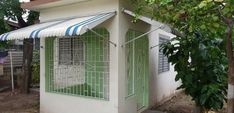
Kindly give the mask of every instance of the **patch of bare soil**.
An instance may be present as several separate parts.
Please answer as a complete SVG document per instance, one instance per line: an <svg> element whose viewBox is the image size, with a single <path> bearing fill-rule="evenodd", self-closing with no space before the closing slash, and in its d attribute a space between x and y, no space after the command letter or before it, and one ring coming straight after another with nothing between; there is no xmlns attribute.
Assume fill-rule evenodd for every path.
<svg viewBox="0 0 234 113"><path fill-rule="evenodd" d="M33 92L27 95L23 94L19 94L17 91L14 93L13 94L10 90L8 91L0 92L0 113L39 113L39 93L37 92Z"/></svg>
<svg viewBox="0 0 234 113"><path fill-rule="evenodd" d="M154 109L160 111L162 111L168 113L193 113L193 112L195 108L195 103L193 102L191 97L186 95L184 94L186 93L181 93L175 96L171 99L163 104L152 109ZM226 113L226 106L225 104L224 109L223 109L219 111L214 112L216 113Z"/></svg>

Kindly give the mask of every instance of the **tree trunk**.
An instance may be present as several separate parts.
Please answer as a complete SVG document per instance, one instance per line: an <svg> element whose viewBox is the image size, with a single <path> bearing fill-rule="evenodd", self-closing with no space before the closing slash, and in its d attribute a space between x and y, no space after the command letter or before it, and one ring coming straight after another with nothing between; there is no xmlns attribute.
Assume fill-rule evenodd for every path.
<svg viewBox="0 0 234 113"><path fill-rule="evenodd" d="M23 60L22 69L22 73L20 77L20 92L26 94L30 93L29 92L29 89L31 80L32 70L31 66L32 62L33 52L33 39L24 39L23 44ZM18 22L21 28L25 27L29 26L28 25L22 17L23 16L17 16Z"/></svg>
<svg viewBox="0 0 234 113"><path fill-rule="evenodd" d="M32 67L31 63L32 65L33 49L33 39L24 39L23 45L24 43L23 50L23 62L22 69L23 67L22 71L21 80L20 92L26 94L30 93L29 92L29 89L31 80L32 70L31 65Z"/></svg>
<svg viewBox="0 0 234 113"><path fill-rule="evenodd" d="M230 19L226 21L227 25L228 25L227 32L226 46L228 61L228 109L227 113L234 113L234 60L233 47L232 43L233 29L233 24L234 24L233 20Z"/></svg>
<svg viewBox="0 0 234 113"><path fill-rule="evenodd" d="M202 113L202 107L198 106L196 106L193 111L193 113Z"/></svg>
<svg viewBox="0 0 234 113"><path fill-rule="evenodd" d="M207 113L207 110L200 106L196 106L192 113Z"/></svg>

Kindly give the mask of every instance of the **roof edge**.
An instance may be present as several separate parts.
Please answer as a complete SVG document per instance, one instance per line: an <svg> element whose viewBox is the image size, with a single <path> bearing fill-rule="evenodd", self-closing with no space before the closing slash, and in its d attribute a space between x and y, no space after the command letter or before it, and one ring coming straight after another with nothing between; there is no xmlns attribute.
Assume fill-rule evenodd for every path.
<svg viewBox="0 0 234 113"><path fill-rule="evenodd" d="M167 25L158 21L152 19L148 17L141 15L139 15L138 19L148 24L153 26L157 26L163 24L161 25L165 25L165 28L164 26L163 30L168 32L171 33L172 32L170 27ZM122 9L122 11L126 14L131 16L134 17L136 16L134 12L131 11L126 9Z"/></svg>
<svg viewBox="0 0 234 113"><path fill-rule="evenodd" d="M48 3L60 1L61 0L36 0L32 1L24 3L21 4L21 8L26 9L33 9L31 8L39 5L47 4Z"/></svg>

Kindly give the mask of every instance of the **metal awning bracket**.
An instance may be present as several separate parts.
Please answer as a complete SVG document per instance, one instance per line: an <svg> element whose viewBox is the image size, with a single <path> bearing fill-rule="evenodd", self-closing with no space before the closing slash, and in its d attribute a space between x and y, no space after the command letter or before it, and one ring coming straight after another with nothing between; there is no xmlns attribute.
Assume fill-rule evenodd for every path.
<svg viewBox="0 0 234 113"><path fill-rule="evenodd" d="M136 40L145 36L152 32L157 31L155 30L161 29L165 27L165 25L161 24L160 26L143 34L136 37L128 41L121 45L121 47L123 47L128 44L135 41Z"/></svg>
<svg viewBox="0 0 234 113"><path fill-rule="evenodd" d="M96 35L105 40L106 37L102 35L91 29L87 27L86 26L87 29ZM109 43L113 45L115 46L113 47L117 47L117 44L109 40L108 41Z"/></svg>

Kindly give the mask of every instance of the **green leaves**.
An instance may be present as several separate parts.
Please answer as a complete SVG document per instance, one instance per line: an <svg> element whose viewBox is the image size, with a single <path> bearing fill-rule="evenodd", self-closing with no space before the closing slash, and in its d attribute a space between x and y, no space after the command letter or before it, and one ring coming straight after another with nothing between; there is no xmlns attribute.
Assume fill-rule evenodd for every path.
<svg viewBox="0 0 234 113"><path fill-rule="evenodd" d="M27 22L26 23L22 15L27 13L27 11L21 8L19 0L1 0L0 3L0 34L2 34L9 31L14 30L8 25L7 21L11 20L18 21L18 25L22 27L29 25L34 24L34 21L39 19L39 13L37 12L29 11ZM6 47L10 45L9 44L8 42L4 42L0 41L0 48L8 48ZM24 26L23 25L24 23Z"/></svg>
<svg viewBox="0 0 234 113"><path fill-rule="evenodd" d="M223 22L223 17L230 18L234 19L234 0L135 0L134 4L136 9L140 9L136 13L139 15L145 15L145 12L151 12L152 15L147 15L158 21L165 23L177 30L185 36L176 38L171 42L176 41L176 43L167 43L162 46L163 52L167 56L169 61L173 64L175 69L177 72L176 81L181 80L182 84L179 88L185 89L186 94L192 96L197 105L204 107L208 109L218 109L222 108L223 104L223 100L226 100L227 88L227 59L225 51L225 43L222 41L225 36L227 25Z"/></svg>
<svg viewBox="0 0 234 113"><path fill-rule="evenodd" d="M145 0L147 4L151 5L155 3L155 0Z"/></svg>
<svg viewBox="0 0 234 113"><path fill-rule="evenodd" d="M218 109L222 109L223 105L223 94L221 90L218 88L223 88L216 84L207 84L209 85L205 85L202 89L202 91L201 95L198 96L200 96L199 103L201 103L201 106L205 106L210 109L213 107Z"/></svg>
<svg viewBox="0 0 234 113"><path fill-rule="evenodd" d="M171 42L166 43L161 46L164 54L168 57L170 62L175 65L175 70L178 72L175 79L176 81L181 80L182 84L178 89L185 89L186 94L191 95L198 106L203 106L208 109L221 109L223 106L223 102L226 98L227 82L227 61L223 47L223 40L215 38L211 39L197 33L192 36L188 36L184 38L177 37ZM179 42L174 44L173 41Z"/></svg>
<svg viewBox="0 0 234 113"><path fill-rule="evenodd" d="M173 1L171 0L161 0L160 6L161 5L166 5L171 2Z"/></svg>
<svg viewBox="0 0 234 113"><path fill-rule="evenodd" d="M199 8L203 8L207 6L208 4L209 3L213 1L211 0L204 0L196 7Z"/></svg>
<svg viewBox="0 0 234 113"><path fill-rule="evenodd" d="M40 55L40 51L36 50L34 50L33 55L33 57L36 59L33 59L32 68L32 84L34 85L38 85L40 81L40 59L39 61Z"/></svg>

